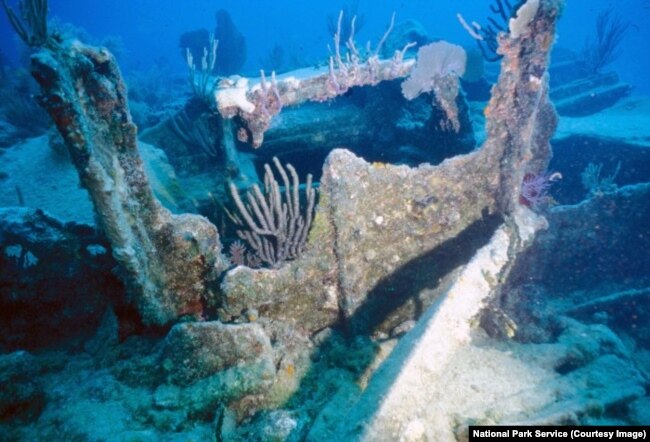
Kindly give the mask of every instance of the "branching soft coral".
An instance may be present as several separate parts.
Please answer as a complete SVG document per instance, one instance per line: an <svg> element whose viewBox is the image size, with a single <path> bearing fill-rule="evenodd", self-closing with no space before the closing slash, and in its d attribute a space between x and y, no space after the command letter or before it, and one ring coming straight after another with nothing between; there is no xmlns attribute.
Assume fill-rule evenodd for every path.
<svg viewBox="0 0 650 442"><path fill-rule="evenodd" d="M624 20L619 16L614 14L612 9L608 9L599 13L596 24L596 37L587 39L581 54L584 61L590 73L599 73L603 68L616 60L620 55L620 50L621 44L629 29L630 23Z"/></svg>
<svg viewBox="0 0 650 442"><path fill-rule="evenodd" d="M44 46L49 36L47 28L47 18L48 4L47 0L19 0L18 6L21 18L8 4L6 0L3 0L3 7L12 26L19 37L28 45L32 47Z"/></svg>

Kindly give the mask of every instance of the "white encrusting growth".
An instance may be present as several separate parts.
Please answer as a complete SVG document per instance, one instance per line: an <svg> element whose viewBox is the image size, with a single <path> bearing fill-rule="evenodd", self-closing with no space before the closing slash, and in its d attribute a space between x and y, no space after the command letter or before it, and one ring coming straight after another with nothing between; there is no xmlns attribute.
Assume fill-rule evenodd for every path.
<svg viewBox="0 0 650 442"><path fill-rule="evenodd" d="M238 115L244 123L245 130L240 132L239 140L249 142L255 148L260 147L263 142L264 133L268 128L273 117L279 113L285 106L297 105L307 101L323 102L344 94L351 88L370 85L374 86L383 81L387 81L407 76L413 66L413 60L404 60L405 53L416 44L409 41L401 50L396 50L390 59L380 60L381 50L394 26L395 14L392 15L389 26L374 49L366 48L366 54L362 54L354 42L354 27L357 19L353 17L351 23L352 31L347 41L341 42L343 13L339 14L337 30L333 37L334 50L329 59L329 67L324 69L305 69L275 78L272 73L271 87L266 87L264 76L250 88L243 78L222 80L214 95L217 109L223 118L232 118Z"/></svg>
<svg viewBox="0 0 650 442"><path fill-rule="evenodd" d="M255 109L255 105L247 99L247 94L249 91L247 78L240 77L229 88L219 88L215 90L215 98L219 110L234 107L241 109L242 111L252 113Z"/></svg>
<svg viewBox="0 0 650 442"><path fill-rule="evenodd" d="M518 9L515 17L509 20L509 29L511 38L518 38L535 16L539 7L539 0L529 0Z"/></svg>

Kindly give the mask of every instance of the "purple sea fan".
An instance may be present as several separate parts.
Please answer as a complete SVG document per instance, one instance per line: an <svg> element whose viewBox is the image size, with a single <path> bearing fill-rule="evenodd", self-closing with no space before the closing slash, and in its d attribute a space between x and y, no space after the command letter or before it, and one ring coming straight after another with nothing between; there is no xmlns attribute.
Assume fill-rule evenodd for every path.
<svg viewBox="0 0 650 442"><path fill-rule="evenodd" d="M525 175L522 182L519 200L520 204L526 205L527 207L536 208L541 204L548 201L548 191L554 182L562 178L561 174L557 172L553 173L543 173L535 174L529 173Z"/></svg>

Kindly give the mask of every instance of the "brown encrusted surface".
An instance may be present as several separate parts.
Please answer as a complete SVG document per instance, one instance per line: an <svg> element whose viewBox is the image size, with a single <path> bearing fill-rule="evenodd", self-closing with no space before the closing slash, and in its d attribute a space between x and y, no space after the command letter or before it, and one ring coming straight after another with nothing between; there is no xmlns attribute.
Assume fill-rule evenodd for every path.
<svg viewBox="0 0 650 442"><path fill-rule="evenodd" d="M174 384L186 386L234 366L251 364L260 359L272 360L272 351L269 339L258 324L246 324L226 325L216 321L209 322L181 323L173 327L165 338L161 364L166 373L168 381Z"/></svg>
<svg viewBox="0 0 650 442"><path fill-rule="evenodd" d="M334 241L334 233L325 213L328 196L321 194L320 201L310 232L307 249L298 260L286 263L279 270L255 269L239 266L227 273L221 286L222 292L220 315L221 320L232 320L242 317L249 309L255 309L264 317L285 322L310 333L331 325L338 318L338 300L339 294L336 264L333 247Z"/></svg>
<svg viewBox="0 0 650 442"><path fill-rule="evenodd" d="M89 192L100 226L110 241L124 281L131 297L145 323L166 324L185 314L201 315L210 284L223 267L218 232L205 218L189 215L175 216L162 207L151 191L136 144L137 127L131 121L127 103L126 89L114 57L104 49L93 48L71 40L59 41L53 39L32 56L32 73L41 86L41 103L50 114L64 139L83 185Z"/></svg>
<svg viewBox="0 0 650 442"><path fill-rule="evenodd" d="M368 163L345 150L339 149L332 152L326 162L320 188L319 205L310 234L308 250L296 261L287 263L279 270L255 270L240 266L226 274L222 286L224 296L222 313L224 320L239 317L247 309L257 309L260 315L295 323L301 328L311 333L330 325L338 318L338 308L342 309L344 316L350 318L376 284L404 265L435 248L456 235L494 209L495 177L479 171L486 166L486 161L469 161L479 153L450 160L439 166L424 165L417 168Z"/></svg>

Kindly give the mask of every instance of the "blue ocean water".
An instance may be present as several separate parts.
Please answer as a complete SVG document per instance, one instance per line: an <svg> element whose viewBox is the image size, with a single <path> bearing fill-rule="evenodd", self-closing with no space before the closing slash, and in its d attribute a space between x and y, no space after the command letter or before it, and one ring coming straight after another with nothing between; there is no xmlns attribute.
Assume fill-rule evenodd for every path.
<svg viewBox="0 0 650 442"><path fill-rule="evenodd" d="M179 7L178 2L146 0L135 2L117 0L107 7L100 3L73 1L50 2L51 16L85 30L96 42L113 35L120 38L126 51L120 66L124 69L145 69L162 57L167 58L175 71L183 71L186 67L183 59L178 57L178 38L183 32L200 28L212 30L215 25L215 10L227 9L237 27L246 35L249 53L244 69L249 72L257 72L260 60L266 57L276 43L295 49L306 57L323 57L331 40L327 27L327 16L336 14L343 8L356 5L357 11L365 17L365 25L359 34L359 41L374 40L385 30L392 12L396 12L398 21L416 17L431 35L459 44L471 45L472 41L458 23L454 15L459 12L469 19L481 21L487 17L490 1L457 0L453 2L426 0L372 2L360 0L355 2L312 2L247 0L243 1L229 0L218 2L191 0ZM575 0L567 2L558 31L558 45L577 51L583 47L585 39L594 33L596 18L599 12L611 8L623 19L630 22L631 28L626 37L624 46L641 50L623 50L613 66L626 81L634 85L640 93L648 93L646 78L650 63L642 49L649 39L646 23L649 14L648 5L644 0L615 1L611 0ZM0 39L4 56L15 63L19 57L20 45L15 44L15 36L5 16L0 17Z"/></svg>
<svg viewBox="0 0 650 442"><path fill-rule="evenodd" d="M181 298L170 319L154 320L147 300L139 299L124 256L141 253L119 246L105 216L89 196L78 159L38 102L42 92L30 73L30 56L41 49L26 46L4 13L0 17L0 440L354 440L343 423L373 391L373 373L387 359L382 379L410 340L416 342L449 287L478 249L485 246L503 218L491 212L433 248L417 233L397 239L411 254L389 242L376 249L365 239L395 216L403 226L432 209L453 213L436 193L413 197L404 171L405 209L382 213L362 204L352 210L357 193L327 195L320 184L336 174L322 171L334 148L345 148L372 165L368 176L397 165L414 168L476 153L488 137L485 124L491 89L500 76L500 56L483 44L484 53L459 21L509 29L498 8L510 18L522 2L511 0L294 1L284 0L93 1L49 0L49 31L112 51L126 83L129 112L138 128L138 150L155 197L173 214L198 214L219 232L220 258L187 260L175 251L172 232L159 244L140 243L178 258L180 270L168 279L147 281L156 298ZM549 223L514 263L495 298L473 325L473 344L459 349L438 381L469 396L466 408L443 396L431 380L431 400L441 404L395 430L416 440L465 440L468 424L650 425L650 204L650 1L565 0L551 57L549 95L559 117L547 168L524 173L519 204ZM405 57L413 60L417 49L442 40L462 47L468 56L454 120L430 89L414 100L406 100L401 78L342 88L330 72L328 87L346 89L328 97L331 88L295 105L286 103L287 83L327 74L340 10L344 34L356 15L356 46L377 45L395 13L395 27L380 56L388 59L411 40L418 44ZM266 164L274 168L279 185L298 207L291 246L282 254L277 235L243 233L251 224L235 196L262 182ZM244 112L227 117L214 101L214 91L260 83L260 69L267 78L269 95L253 106L266 124L258 147ZM296 167L296 182L281 181L273 157ZM208 64L211 33L219 40L212 72L200 67L204 52ZM455 213L431 230L433 236L469 215ZM197 250L206 245L194 237L196 225L179 235ZM195 299L184 291L189 277L205 292ZM318 254L312 241L342 235ZM344 213L359 224L344 236ZM84 95L79 103L100 109L97 98ZM126 204L123 220L135 220L137 210ZM275 257L254 241L268 237ZM383 438L366 434L362 440L392 440L387 432ZM197 67L190 81L188 51ZM449 428L438 428L440 415L450 419ZM249 204L249 217L263 216ZM404 357L404 374L412 369ZM204 270L193 273L197 260Z"/></svg>

